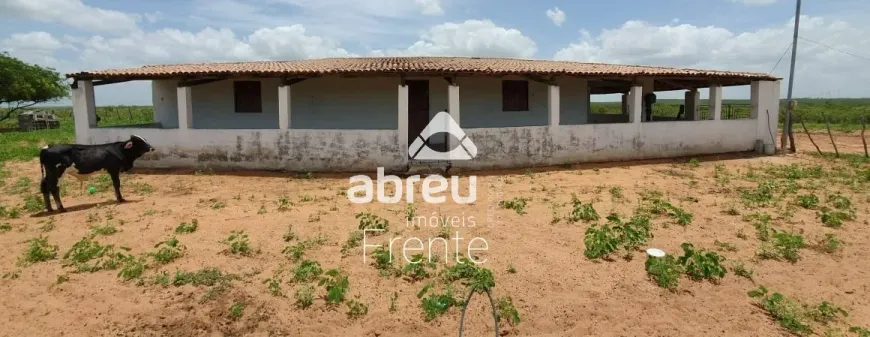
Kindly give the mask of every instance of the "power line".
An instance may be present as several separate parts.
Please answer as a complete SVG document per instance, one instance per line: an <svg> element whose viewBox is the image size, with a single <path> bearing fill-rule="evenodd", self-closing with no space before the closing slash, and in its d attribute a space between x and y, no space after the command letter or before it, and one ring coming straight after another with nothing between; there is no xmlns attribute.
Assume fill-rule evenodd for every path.
<svg viewBox="0 0 870 337"><path fill-rule="evenodd" d="M779 59L773 67L768 73L768 75L772 74L772 73L778 66L784 57L791 48L792 44L791 41L784 51Z"/></svg>
<svg viewBox="0 0 870 337"><path fill-rule="evenodd" d="M826 48L846 54L851 56L869 61L870 61L870 57L867 57L856 54L846 51L841 50L824 44L819 42L815 41L799 36L800 39L819 45Z"/></svg>

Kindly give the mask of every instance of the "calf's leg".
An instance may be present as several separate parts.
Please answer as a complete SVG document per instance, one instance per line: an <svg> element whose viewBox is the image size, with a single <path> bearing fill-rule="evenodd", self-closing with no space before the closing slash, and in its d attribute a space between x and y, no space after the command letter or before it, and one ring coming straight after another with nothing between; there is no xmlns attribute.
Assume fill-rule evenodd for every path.
<svg viewBox="0 0 870 337"><path fill-rule="evenodd" d="M62 203L60 196L59 183L59 178L64 174L64 168L60 167L57 171L55 176L57 177L54 184L52 186L51 193L57 205L58 210L61 212L65 212L65 209Z"/></svg>
<svg viewBox="0 0 870 337"><path fill-rule="evenodd" d="M52 212L53 210L49 196L51 189L49 185L48 177L43 177L41 182L40 185L40 189L43 196L44 205L46 212Z"/></svg>
<svg viewBox="0 0 870 337"><path fill-rule="evenodd" d="M120 203L125 201L122 196L120 190L120 183L119 172L113 170L108 172L112 180L116 197L116 200Z"/></svg>
<svg viewBox="0 0 870 337"><path fill-rule="evenodd" d="M46 167L45 174L42 180L40 185L40 189L42 193L45 206L47 212L51 212L53 211L50 199L49 198L49 192L53 195L55 200L57 203L58 209L62 211L63 207L59 197L58 178L56 168L50 167Z"/></svg>

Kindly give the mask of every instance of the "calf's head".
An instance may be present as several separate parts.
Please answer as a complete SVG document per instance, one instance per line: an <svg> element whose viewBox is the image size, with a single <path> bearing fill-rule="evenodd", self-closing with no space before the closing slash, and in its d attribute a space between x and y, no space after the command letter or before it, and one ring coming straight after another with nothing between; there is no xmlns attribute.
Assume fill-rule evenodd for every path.
<svg viewBox="0 0 870 337"><path fill-rule="evenodd" d="M136 135L132 135L128 141L124 145L124 149L132 153L137 157L141 156L148 152L151 152L155 150L145 139L141 137Z"/></svg>

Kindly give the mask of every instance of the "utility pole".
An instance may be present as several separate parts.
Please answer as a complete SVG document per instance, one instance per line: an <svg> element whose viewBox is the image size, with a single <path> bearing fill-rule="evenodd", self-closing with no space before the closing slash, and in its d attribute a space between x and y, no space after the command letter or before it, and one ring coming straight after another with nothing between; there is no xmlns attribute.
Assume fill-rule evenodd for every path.
<svg viewBox="0 0 870 337"><path fill-rule="evenodd" d="M792 98L794 78L795 68L795 63L797 52L797 48L801 0L796 0L796 5L794 29L792 47L792 52L786 106L786 113L784 121L783 133L781 139L782 152L785 152L787 140L791 140L790 149L793 153L795 150L795 146L792 134L792 104L790 104Z"/></svg>

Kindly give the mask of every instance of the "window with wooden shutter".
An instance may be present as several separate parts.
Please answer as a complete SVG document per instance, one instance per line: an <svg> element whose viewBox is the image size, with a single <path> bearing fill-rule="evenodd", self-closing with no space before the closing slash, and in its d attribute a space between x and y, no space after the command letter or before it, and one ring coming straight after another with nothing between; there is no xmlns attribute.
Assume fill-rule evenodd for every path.
<svg viewBox="0 0 870 337"><path fill-rule="evenodd" d="M528 100L529 96L528 89L528 82L523 80L502 80L502 87L503 111L529 111L529 104Z"/></svg>
<svg viewBox="0 0 870 337"><path fill-rule="evenodd" d="M262 113L261 81L234 81L234 96L235 112L240 113Z"/></svg>

